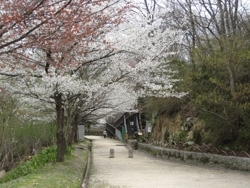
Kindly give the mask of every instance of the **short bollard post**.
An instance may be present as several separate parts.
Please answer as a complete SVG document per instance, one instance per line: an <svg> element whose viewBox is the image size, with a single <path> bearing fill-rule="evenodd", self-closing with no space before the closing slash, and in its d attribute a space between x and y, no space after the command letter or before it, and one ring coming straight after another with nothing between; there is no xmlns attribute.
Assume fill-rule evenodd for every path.
<svg viewBox="0 0 250 188"><path fill-rule="evenodd" d="M114 154L114 149L110 149L110 158L114 158L115 157Z"/></svg>
<svg viewBox="0 0 250 188"><path fill-rule="evenodd" d="M128 158L133 158L133 149L129 149L129 154Z"/></svg>

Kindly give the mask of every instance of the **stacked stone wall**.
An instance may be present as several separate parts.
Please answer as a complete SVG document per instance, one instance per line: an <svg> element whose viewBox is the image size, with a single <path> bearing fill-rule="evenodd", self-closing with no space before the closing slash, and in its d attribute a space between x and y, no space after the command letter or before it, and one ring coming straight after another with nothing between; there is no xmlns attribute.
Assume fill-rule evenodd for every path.
<svg viewBox="0 0 250 188"><path fill-rule="evenodd" d="M187 151L172 149L155 146L150 144L138 143L135 141L128 141L128 145L133 148L135 149L134 147L136 144L137 148L138 149L145 152L155 156L155 157L174 161L180 161L193 164L201 164L211 166L218 166L226 168L235 170L250 171L250 158L243 157L227 156L219 155L215 154L203 153Z"/></svg>

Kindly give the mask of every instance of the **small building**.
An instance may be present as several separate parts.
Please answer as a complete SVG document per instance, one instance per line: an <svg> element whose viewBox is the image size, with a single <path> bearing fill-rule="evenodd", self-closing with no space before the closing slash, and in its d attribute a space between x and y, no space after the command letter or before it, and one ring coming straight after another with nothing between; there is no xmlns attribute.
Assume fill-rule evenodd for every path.
<svg viewBox="0 0 250 188"><path fill-rule="evenodd" d="M145 134L146 123L145 116L146 115L136 112L127 112L123 113L119 113L111 117L107 118L106 123L106 128L108 135L108 137L112 137L123 141L127 140L128 138L132 138L136 135L134 134Z"/></svg>

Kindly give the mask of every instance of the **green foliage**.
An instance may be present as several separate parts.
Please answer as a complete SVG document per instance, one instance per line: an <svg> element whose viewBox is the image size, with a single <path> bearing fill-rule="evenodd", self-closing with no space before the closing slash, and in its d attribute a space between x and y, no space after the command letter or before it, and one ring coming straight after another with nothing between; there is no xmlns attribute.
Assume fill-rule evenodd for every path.
<svg viewBox="0 0 250 188"><path fill-rule="evenodd" d="M206 138L200 138L201 135L194 135L197 143L202 139L207 142L211 142L217 145L232 145L237 142L237 145L244 145L244 140L248 138L245 131L250 122L250 56L249 57L250 44L246 42L243 35L235 35L234 38L226 39L223 41L226 45L227 51L220 48L216 40L211 39L210 45L203 43L195 49L192 49L193 55L193 64L186 63L177 59L172 61L172 68L178 71L176 78L183 80L175 86L180 90L189 92L188 96L190 100L189 105L195 107L198 117L206 124ZM229 77L232 72L233 78Z"/></svg>
<svg viewBox="0 0 250 188"><path fill-rule="evenodd" d="M178 144L186 142L187 134L188 133L184 131L180 131L182 132L176 133L172 136L172 140L176 142Z"/></svg>
<svg viewBox="0 0 250 188"><path fill-rule="evenodd" d="M201 145L202 143L202 138L200 130L194 130L193 135L193 140L196 144Z"/></svg>
<svg viewBox="0 0 250 188"><path fill-rule="evenodd" d="M65 154L65 158L68 159L73 156L72 155L72 154L75 148L72 146L67 146Z"/></svg>
<svg viewBox="0 0 250 188"><path fill-rule="evenodd" d="M52 146L41 150L37 155L30 157L32 158L27 161L24 161L19 165L15 168L6 173L0 180L0 183L6 182L26 175L33 172L34 171L39 167L41 167L47 164L48 163L54 163L56 162L56 158L57 150L56 146ZM67 147L66 154L66 158L67 158L71 157L74 147Z"/></svg>
<svg viewBox="0 0 250 188"><path fill-rule="evenodd" d="M84 142L80 142L76 147L82 148L84 149L75 149L72 154L69 160L61 163L49 163L44 166L38 168L31 173L13 180L0 184L0 188L10 188L23 187L50 188L54 188L58 187L59 188L66 187L75 188L79 188L82 183L82 180L86 165L88 157L88 151L87 146L88 148L89 141L85 139Z"/></svg>
<svg viewBox="0 0 250 188"><path fill-rule="evenodd" d="M55 136L55 125L43 122L33 121L29 120L29 114L21 108L21 105L19 104L17 99L9 95L1 93L0 98L0 130L0 164L4 170L8 170L12 168L15 164L19 162L23 155L30 155L33 148L37 150L45 146L45 147L54 144Z"/></svg>
<svg viewBox="0 0 250 188"><path fill-rule="evenodd" d="M15 138L18 142L18 148L24 150L28 146L31 148L35 148L46 147L51 145L54 144L55 136L55 129L56 127L52 124L47 124L29 123L31 124L22 125L18 126L14 131Z"/></svg>
<svg viewBox="0 0 250 188"><path fill-rule="evenodd" d="M250 151L250 127L248 126L249 127L245 127L241 129L240 128L239 135L237 138L235 145L235 149L239 150L243 150Z"/></svg>

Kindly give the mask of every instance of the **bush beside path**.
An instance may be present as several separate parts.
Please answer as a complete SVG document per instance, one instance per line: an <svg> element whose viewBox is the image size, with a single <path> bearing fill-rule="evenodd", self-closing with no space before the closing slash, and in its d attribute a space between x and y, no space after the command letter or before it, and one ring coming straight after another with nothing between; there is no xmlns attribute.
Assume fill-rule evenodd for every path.
<svg viewBox="0 0 250 188"><path fill-rule="evenodd" d="M73 156L61 163L49 163L42 167L27 175L5 183L1 183L0 186L2 188L45 188L43 187L50 188L78 188L81 186L86 165L88 156L88 141L86 140L76 145L75 144L75 148L72 153Z"/></svg>

